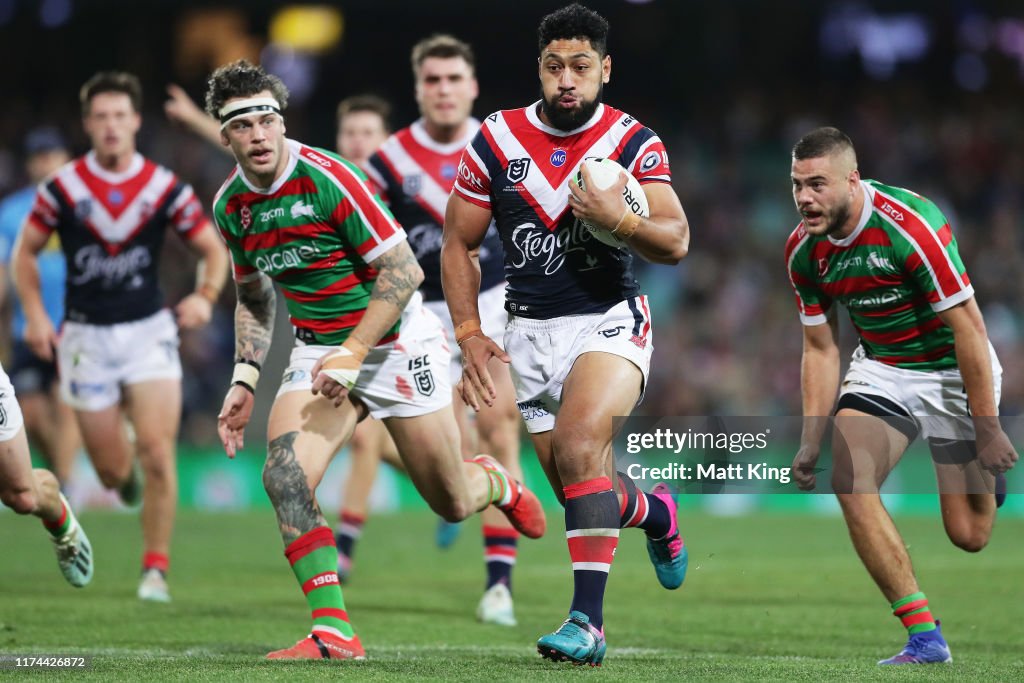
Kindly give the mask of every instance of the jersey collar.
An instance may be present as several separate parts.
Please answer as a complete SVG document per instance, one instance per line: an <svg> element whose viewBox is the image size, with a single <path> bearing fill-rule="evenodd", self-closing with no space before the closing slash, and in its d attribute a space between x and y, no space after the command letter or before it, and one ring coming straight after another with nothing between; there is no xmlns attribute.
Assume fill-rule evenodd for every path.
<svg viewBox="0 0 1024 683"><path fill-rule="evenodd" d="M850 235L838 240L828 235L828 239L834 246L845 247L851 245L856 239L865 227L873 211L875 192L873 188L862 180L860 182L861 188L864 193L864 201L860 218L857 225Z"/></svg>
<svg viewBox="0 0 1024 683"><path fill-rule="evenodd" d="M463 151L473 139L480 127L480 121L472 117L467 120L467 132L463 137L448 143L441 143L431 138L426 129L422 118L411 124L410 129L413 139L419 144L425 148L440 155L449 156Z"/></svg>
<svg viewBox="0 0 1024 683"><path fill-rule="evenodd" d="M138 152L133 153L131 160L127 169L122 172L113 172L105 169L98 163L96 152L93 150L86 154L85 159L86 166L93 175L110 184L115 185L123 183L127 181L139 173L142 169L145 162L143 156Z"/></svg>
<svg viewBox="0 0 1024 683"><path fill-rule="evenodd" d="M602 118L604 111L604 107L603 103L599 103L593 115L587 122L575 129L568 131L564 131L545 124L540 118L537 111L542 101L538 100L526 108L526 116L528 121L537 128L550 135L561 137L566 137L580 133L596 125Z"/></svg>

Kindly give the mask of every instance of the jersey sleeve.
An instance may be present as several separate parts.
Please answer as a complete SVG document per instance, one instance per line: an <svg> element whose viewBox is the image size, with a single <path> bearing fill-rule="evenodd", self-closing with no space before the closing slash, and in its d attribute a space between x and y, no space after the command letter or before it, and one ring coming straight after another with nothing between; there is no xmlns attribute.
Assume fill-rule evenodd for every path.
<svg viewBox="0 0 1024 683"><path fill-rule="evenodd" d="M229 223L225 215L218 213L215 203L213 214L215 227L227 246L232 265L232 274L235 281L241 283L250 282L259 278L259 270L249 262L239 236L232 233L227 227Z"/></svg>
<svg viewBox="0 0 1024 683"><path fill-rule="evenodd" d="M389 174L383 161L380 157L379 153L375 153L368 161L364 170L367 177L367 183L371 190L381 198L385 204L390 204L391 200L390 195L390 189Z"/></svg>
<svg viewBox="0 0 1024 683"><path fill-rule="evenodd" d="M641 184L657 182L664 183L671 183L671 175L668 154L662 141L656 133L638 123L634 123L634 130L629 131L623 141L620 159L623 165Z"/></svg>
<svg viewBox="0 0 1024 683"><path fill-rule="evenodd" d="M815 284L815 280L810 270L811 265L806 246L808 238L801 228L794 232L787 243L786 252L786 262L789 279L795 295L800 320L803 325L810 326L825 324L832 315L832 300Z"/></svg>
<svg viewBox="0 0 1024 683"><path fill-rule="evenodd" d="M365 181L367 176L355 166L325 151L302 147L299 153L300 159L307 164L317 179L317 185L320 190L317 195L322 209L344 240L348 242L364 261L369 263L401 242L406 240L405 232L392 215L379 196L375 195Z"/></svg>
<svg viewBox="0 0 1024 683"><path fill-rule="evenodd" d="M170 223L178 234L185 239L191 239L206 225L207 221L200 202L191 186L179 180L176 195L172 201L168 203L167 212Z"/></svg>
<svg viewBox="0 0 1024 683"><path fill-rule="evenodd" d="M464 151L460 160L457 177L452 192L465 200L486 209L491 209L491 169L496 159L493 134L490 126L491 116L484 123Z"/></svg>
<svg viewBox="0 0 1024 683"><path fill-rule="evenodd" d="M35 228L49 234L55 231L58 225L60 208L54 193L53 180L49 183L43 183L39 185L28 216L26 222Z"/></svg>
<svg viewBox="0 0 1024 683"><path fill-rule="evenodd" d="M917 207L901 203L887 203L882 199L882 213L901 238L893 241L903 262L903 268L924 294L933 310L938 313L969 299L974 293L949 223L940 210L927 200Z"/></svg>

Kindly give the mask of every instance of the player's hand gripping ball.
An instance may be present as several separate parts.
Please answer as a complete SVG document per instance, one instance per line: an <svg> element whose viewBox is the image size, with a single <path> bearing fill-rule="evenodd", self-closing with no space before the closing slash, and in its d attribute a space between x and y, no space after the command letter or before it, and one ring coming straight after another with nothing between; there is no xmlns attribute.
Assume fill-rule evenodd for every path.
<svg viewBox="0 0 1024 683"><path fill-rule="evenodd" d="M649 208L646 196L636 178L618 163L608 159L585 159L580 166L586 165L592 181L598 189L605 189L620 181L620 174L625 174L627 178L627 183L623 190L623 200L628 208L641 217L649 217ZM627 243L609 230L594 226L579 218L580 223L589 231L594 238L609 246L617 248L627 248ZM576 172L575 179L581 189L586 190L581 170Z"/></svg>

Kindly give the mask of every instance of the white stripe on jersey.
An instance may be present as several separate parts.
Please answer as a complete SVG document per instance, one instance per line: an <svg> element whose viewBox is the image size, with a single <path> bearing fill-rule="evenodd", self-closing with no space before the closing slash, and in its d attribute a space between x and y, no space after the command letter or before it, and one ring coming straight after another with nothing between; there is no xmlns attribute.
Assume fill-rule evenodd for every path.
<svg viewBox="0 0 1024 683"><path fill-rule="evenodd" d="M70 201L74 204L85 201L90 202L90 211L87 219L104 241L110 244L118 244L124 242L138 229L140 225L151 217L152 211L175 182L175 175L161 165L157 167L149 181L136 195L116 220L110 214L102 202L98 200L75 169L74 163L65 166L56 174L55 179L69 196Z"/></svg>
<svg viewBox="0 0 1024 683"><path fill-rule="evenodd" d="M942 305L948 299L955 296L961 296L964 289L969 288L950 257L946 247L942 245L941 240L936 231L932 229L930 224L907 204L883 192L877 188L873 188L877 194L887 200L890 205L895 206L913 216L919 221L942 254L949 272L953 274L960 285L960 289L947 295L944 291L938 276L922 245L900 224L884 211L874 209L876 213L898 231L915 249L928 271L940 300L937 305ZM957 303L967 298L963 297ZM938 310L944 310L947 306Z"/></svg>
<svg viewBox="0 0 1024 683"><path fill-rule="evenodd" d="M399 181L413 175L420 175L420 188L416 196L417 202L426 209L439 224L443 224L449 193L436 182L431 175L419 165L410 153L406 150L395 136L390 136L377 152L386 165L391 165L396 173L400 176ZM381 183L390 198L391 196L390 188L385 184Z"/></svg>

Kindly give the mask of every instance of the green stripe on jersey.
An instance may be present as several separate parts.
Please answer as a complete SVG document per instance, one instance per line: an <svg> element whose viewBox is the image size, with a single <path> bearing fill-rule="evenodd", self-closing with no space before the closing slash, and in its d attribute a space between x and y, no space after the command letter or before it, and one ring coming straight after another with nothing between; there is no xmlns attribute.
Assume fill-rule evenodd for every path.
<svg viewBox="0 0 1024 683"><path fill-rule="evenodd" d="M930 200L906 190L867 180L875 196L867 222L849 243L837 245L824 236L803 236L789 260L790 275L805 311L828 310L834 301L846 306L868 357L896 367L926 371L956 367L952 330L940 320L932 305L942 310L969 297L972 290L946 217ZM870 192L864 200L872 201Z"/></svg>
<svg viewBox="0 0 1024 683"><path fill-rule="evenodd" d="M279 284L293 325L313 331L318 344L341 344L360 320L376 280L376 275L363 256L373 256L376 247L405 238L384 203L363 184L367 177L360 169L326 150L305 147L294 141L286 143L294 159L286 178L276 181L274 193L253 192L237 171L223 186L214 204L214 219L228 246L235 268L236 279L260 271ZM398 333L398 321L384 338Z"/></svg>

